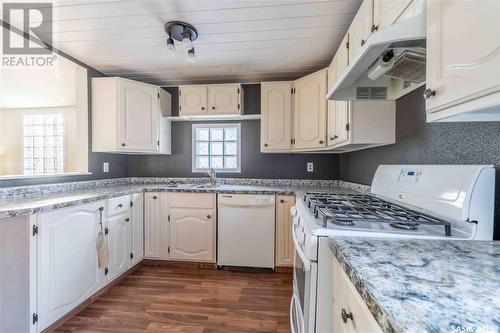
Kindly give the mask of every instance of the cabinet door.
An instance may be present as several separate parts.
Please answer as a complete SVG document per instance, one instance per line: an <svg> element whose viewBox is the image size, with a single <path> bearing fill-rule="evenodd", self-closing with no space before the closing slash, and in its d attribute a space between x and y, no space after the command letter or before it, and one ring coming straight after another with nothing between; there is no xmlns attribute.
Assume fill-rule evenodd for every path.
<svg viewBox="0 0 500 333"><path fill-rule="evenodd" d="M143 259L144 255L144 197L142 193L136 193L132 195L131 203L132 203L131 211L132 231L132 246L131 244L132 252L132 265L134 265Z"/></svg>
<svg viewBox="0 0 500 333"><path fill-rule="evenodd" d="M332 100L328 100L327 105L327 110L328 108L327 115L327 146L331 146L335 145L336 136L336 118L335 109L336 101ZM334 57L328 69L328 92L332 87L335 82L336 78L336 58Z"/></svg>
<svg viewBox="0 0 500 333"><path fill-rule="evenodd" d="M161 255L161 250L160 246L161 236L160 232L161 228L161 202L159 193L153 193L149 192L145 194L145 203L144 207L145 211L144 232L144 256L147 258L160 259Z"/></svg>
<svg viewBox="0 0 500 333"><path fill-rule="evenodd" d="M293 222L292 216L290 210L295 203L295 196L277 196L276 219L276 266L293 266L293 262L294 248L292 236Z"/></svg>
<svg viewBox="0 0 500 333"><path fill-rule="evenodd" d="M385 27L392 25L411 3L414 0L374 0L373 10L373 14L374 20L373 25L379 30Z"/></svg>
<svg viewBox="0 0 500 333"><path fill-rule="evenodd" d="M129 212L123 214L115 215L107 219L109 256L108 273L107 277L108 281L111 281L129 268L131 264L130 256L131 252L131 227L132 227Z"/></svg>
<svg viewBox="0 0 500 333"><path fill-rule="evenodd" d="M349 141L350 137L349 132L350 134L350 126L351 128L350 119L350 108L351 102L347 101L335 101L335 126L334 145L342 144Z"/></svg>
<svg viewBox="0 0 500 333"><path fill-rule="evenodd" d="M435 91L435 95L427 99L426 106L427 111L437 111L487 95L500 90L500 1L434 1L428 0L427 5L427 60L426 87L432 91Z"/></svg>
<svg viewBox="0 0 500 333"><path fill-rule="evenodd" d="M292 82L263 82L261 85L261 151L286 150L291 150L292 117L292 109L291 105L292 97L291 91L292 87Z"/></svg>
<svg viewBox="0 0 500 333"><path fill-rule="evenodd" d="M212 85L208 86L208 114L219 115L229 114L233 114L237 115L240 114L240 85L231 84L233 85Z"/></svg>
<svg viewBox="0 0 500 333"><path fill-rule="evenodd" d="M215 262L215 210L211 209L198 209L176 208L170 208L170 260L177 260L200 261Z"/></svg>
<svg viewBox="0 0 500 333"><path fill-rule="evenodd" d="M126 80L119 80L119 109L118 116L119 128L118 132L119 148L123 150L156 151L158 148L158 135L159 105L158 88L156 87Z"/></svg>
<svg viewBox="0 0 500 333"><path fill-rule="evenodd" d="M295 142L294 149L322 148L326 146L325 142L326 132L326 102L327 70L322 70L295 81L294 82L294 136Z"/></svg>
<svg viewBox="0 0 500 333"><path fill-rule="evenodd" d="M38 301L39 331L43 330L77 306L98 290L102 281L98 265L96 245L100 219L99 208L104 206L103 201L38 215L39 236L38 241Z"/></svg>
<svg viewBox="0 0 500 333"><path fill-rule="evenodd" d="M199 115L206 115L208 111L207 104L207 86L181 86L179 89L179 99L180 107L179 112L180 116Z"/></svg>
<svg viewBox="0 0 500 333"><path fill-rule="evenodd" d="M350 37L349 46L349 61L352 61L371 34L371 31L373 23L373 0L364 0L361 5L349 29L348 33Z"/></svg>

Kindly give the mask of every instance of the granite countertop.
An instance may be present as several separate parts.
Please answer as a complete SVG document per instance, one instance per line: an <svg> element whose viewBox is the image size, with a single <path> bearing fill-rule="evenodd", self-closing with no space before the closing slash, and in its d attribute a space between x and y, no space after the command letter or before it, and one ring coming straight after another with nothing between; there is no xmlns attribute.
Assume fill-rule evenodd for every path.
<svg viewBox="0 0 500 333"><path fill-rule="evenodd" d="M345 238L330 238L330 247L384 332L482 332L495 333L500 332L500 242L495 241L414 240Z"/></svg>
<svg viewBox="0 0 500 333"><path fill-rule="evenodd" d="M197 188L198 184L191 184L181 183L174 187L172 183L155 183L137 184L133 183L117 184L110 184L83 189L76 189L72 190L67 188L63 191L55 194L49 193L44 193L36 195L22 196L8 196L0 197L0 218L12 217L22 215L28 215L76 205L98 201L105 199L134 193L158 191L179 192L214 193L268 194L291 195L307 191L330 191L340 189L336 186L320 186L316 183L298 185L287 182L280 183L276 180L272 186L245 184L221 184L214 188ZM33 186L30 190L37 191L37 186ZM344 186L342 190L347 190Z"/></svg>

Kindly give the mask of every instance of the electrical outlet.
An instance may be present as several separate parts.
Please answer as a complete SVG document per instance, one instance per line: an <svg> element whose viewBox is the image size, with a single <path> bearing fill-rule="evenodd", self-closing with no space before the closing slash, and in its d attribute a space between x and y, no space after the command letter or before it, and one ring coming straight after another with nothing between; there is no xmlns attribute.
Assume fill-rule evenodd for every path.
<svg viewBox="0 0 500 333"><path fill-rule="evenodd" d="M313 162L307 162L307 172L313 172L314 168L313 167Z"/></svg>
<svg viewBox="0 0 500 333"><path fill-rule="evenodd" d="M108 162L104 162L103 165L103 171L104 173L108 173L109 171L109 164Z"/></svg>

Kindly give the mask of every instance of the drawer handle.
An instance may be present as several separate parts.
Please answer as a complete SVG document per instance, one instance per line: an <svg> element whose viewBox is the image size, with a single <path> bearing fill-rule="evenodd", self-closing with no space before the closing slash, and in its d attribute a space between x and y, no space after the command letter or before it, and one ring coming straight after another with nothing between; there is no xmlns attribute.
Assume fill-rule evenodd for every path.
<svg viewBox="0 0 500 333"><path fill-rule="evenodd" d="M121 143L121 146L125 147L127 145L125 143Z"/></svg>
<svg viewBox="0 0 500 333"><path fill-rule="evenodd" d="M425 100L426 98L426 100L436 95L436 91L431 89L426 89L423 94Z"/></svg>
<svg viewBox="0 0 500 333"><path fill-rule="evenodd" d="M128 222L131 220L128 218L126 218L125 221Z"/></svg>
<svg viewBox="0 0 500 333"><path fill-rule="evenodd" d="M121 208L123 207L123 204L119 203L121 204L118 204L118 207Z"/></svg>
<svg viewBox="0 0 500 333"><path fill-rule="evenodd" d="M153 196L153 199L157 199L157 196Z"/></svg>
<svg viewBox="0 0 500 333"><path fill-rule="evenodd" d="M201 110L205 110L205 107L201 107Z"/></svg>
<svg viewBox="0 0 500 333"><path fill-rule="evenodd" d="M215 110L216 109L215 106L212 106L212 110Z"/></svg>
<svg viewBox="0 0 500 333"><path fill-rule="evenodd" d="M319 144L323 144L324 142L325 141L321 140L320 139Z"/></svg>
<svg viewBox="0 0 500 333"><path fill-rule="evenodd" d="M342 319L344 323L347 323L347 320L350 319L352 320L350 321L354 321L353 317L352 312L347 313L347 311L343 308L342 307L341 313Z"/></svg>
<svg viewBox="0 0 500 333"><path fill-rule="evenodd" d="M280 203L282 203L283 205L284 201L283 198L282 200L281 198Z"/></svg>
<svg viewBox="0 0 500 333"><path fill-rule="evenodd" d="M207 219L210 219L211 217L211 215L207 215Z"/></svg>

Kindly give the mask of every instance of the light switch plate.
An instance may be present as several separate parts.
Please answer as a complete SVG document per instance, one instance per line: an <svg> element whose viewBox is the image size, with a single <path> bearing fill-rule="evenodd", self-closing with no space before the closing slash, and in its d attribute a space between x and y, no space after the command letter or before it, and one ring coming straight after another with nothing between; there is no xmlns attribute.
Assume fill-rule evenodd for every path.
<svg viewBox="0 0 500 333"><path fill-rule="evenodd" d="M307 172L313 172L314 168L313 167L313 162L307 162Z"/></svg>
<svg viewBox="0 0 500 333"><path fill-rule="evenodd" d="M104 162L103 165L103 171L104 173L108 173L109 171L109 164L108 162Z"/></svg>

